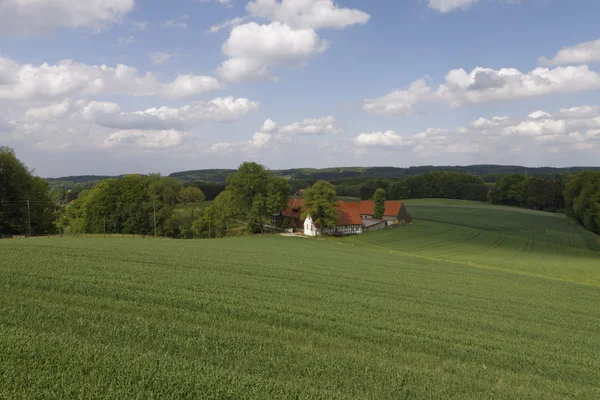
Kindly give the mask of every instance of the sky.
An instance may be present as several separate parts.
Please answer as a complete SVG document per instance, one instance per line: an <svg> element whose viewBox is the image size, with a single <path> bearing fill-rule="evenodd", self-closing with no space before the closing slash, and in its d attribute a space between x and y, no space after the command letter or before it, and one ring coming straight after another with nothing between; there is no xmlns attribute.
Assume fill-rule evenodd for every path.
<svg viewBox="0 0 600 400"><path fill-rule="evenodd" d="M272 169L311 167L497 164L535 166L600 166L600 1L589 0L170 0L0 0L0 145L11 146L22 161L42 177L91 174L161 173L210 168L234 168L244 161L256 161Z"/></svg>

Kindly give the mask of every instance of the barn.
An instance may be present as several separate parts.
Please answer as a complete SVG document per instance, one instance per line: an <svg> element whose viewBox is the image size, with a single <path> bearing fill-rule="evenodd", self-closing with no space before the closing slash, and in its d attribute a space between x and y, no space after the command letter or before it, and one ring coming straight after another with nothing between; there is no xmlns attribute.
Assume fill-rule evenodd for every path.
<svg viewBox="0 0 600 400"><path fill-rule="evenodd" d="M411 222L411 218L407 212L405 205L402 201L385 201L385 210L383 218L387 223L388 225L399 224L406 224ZM374 219L375 209L375 204L374 200L362 200L359 205L359 210L361 219L366 220Z"/></svg>
<svg viewBox="0 0 600 400"><path fill-rule="evenodd" d="M338 210L339 210L337 222L335 228L331 229L324 229L323 233L333 235L350 235L361 234L363 231L363 220L361 219L358 207L356 203L347 203L339 201L338 204ZM304 234L310 236L316 236L321 234L320 230L315 224L311 217L309 215L304 222Z"/></svg>

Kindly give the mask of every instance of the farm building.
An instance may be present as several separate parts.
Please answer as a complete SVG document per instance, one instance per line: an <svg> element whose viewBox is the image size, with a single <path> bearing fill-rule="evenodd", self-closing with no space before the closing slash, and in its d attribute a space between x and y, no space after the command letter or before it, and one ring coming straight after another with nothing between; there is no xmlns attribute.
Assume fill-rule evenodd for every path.
<svg viewBox="0 0 600 400"><path fill-rule="evenodd" d="M387 221L387 225L411 223L411 219L402 201L385 201L385 210L383 220ZM375 204L374 200L362 200L359 205L359 208L361 219L366 220L373 219L375 214Z"/></svg>
<svg viewBox="0 0 600 400"><path fill-rule="evenodd" d="M336 227L332 229L325 229L323 234L342 235L350 235L359 234L368 231L383 229L387 226L397 224L405 224L411 222L411 218L408 214L404 205L401 201L385 201L385 211L383 219L374 219L375 202L371 200L367 200L360 203L339 201L338 206L339 213ZM304 191L300 191L293 197L289 198L287 208L278 215L272 217L272 224L279 226L284 219L293 220L293 226L299 230L304 230L304 234L310 236L316 236L322 234L310 216L304 220L302 218L303 198L301 197Z"/></svg>
<svg viewBox="0 0 600 400"><path fill-rule="evenodd" d="M325 234L342 235L351 235L363 233L363 222L360 216L358 208L351 205L357 203L347 203L339 201L339 212L336 227L332 229L326 229L322 232ZM320 230L314 223L311 217L309 215L304 222L304 234L310 236L316 236L321 234Z"/></svg>

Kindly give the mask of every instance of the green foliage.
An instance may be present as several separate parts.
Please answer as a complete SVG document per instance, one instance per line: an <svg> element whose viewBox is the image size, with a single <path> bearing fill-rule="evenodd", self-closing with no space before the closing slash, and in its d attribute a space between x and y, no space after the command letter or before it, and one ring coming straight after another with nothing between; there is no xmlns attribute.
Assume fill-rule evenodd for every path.
<svg viewBox="0 0 600 400"><path fill-rule="evenodd" d="M237 172L228 176L227 179L228 189L232 191L240 200L247 209L251 209L253 204L254 199L258 194L266 196L268 182L270 175L268 171L261 165L254 162L244 162L239 167Z"/></svg>
<svg viewBox="0 0 600 400"><path fill-rule="evenodd" d="M33 175L22 162L18 160L13 150L7 147L0 146L0 235L29 235L29 223L31 223L31 234L36 235L54 233L56 229L55 225L57 205L50 194L48 183L42 179Z"/></svg>
<svg viewBox="0 0 600 400"><path fill-rule="evenodd" d="M530 177L519 174L512 174L504 177L490 189L489 197L490 203L516 206L539 210L547 210L556 211L564 207L563 195L564 185L563 181L560 177L546 178Z"/></svg>
<svg viewBox="0 0 600 400"><path fill-rule="evenodd" d="M587 229L596 233L600 233L600 172L582 172L571 176L566 185L564 193L565 205L568 214Z"/></svg>
<svg viewBox="0 0 600 400"><path fill-rule="evenodd" d="M0 240L0 269L2 310L0 316L0 399L77 398L303 399L597 399L600 376L600 308L598 253L585 247L587 241L598 237L559 215L521 209L436 199L427 201L406 201L409 212L417 217L411 225L335 240L303 240L269 236L206 241L87 239Z"/></svg>
<svg viewBox="0 0 600 400"><path fill-rule="evenodd" d="M322 233L325 228L335 228L339 212L337 206L337 194L333 186L328 181L318 181L311 187L305 191L303 201L302 220L310 216L316 226L318 226Z"/></svg>
<svg viewBox="0 0 600 400"><path fill-rule="evenodd" d="M487 201L488 187L482 179L478 177L464 173L454 172L429 172L417 176L413 176L392 184L387 191L388 199L393 200L403 200L413 198L438 198L457 199L477 201Z"/></svg>
<svg viewBox="0 0 600 400"><path fill-rule="evenodd" d="M236 219L242 216L241 206L237 197L232 191L226 190L219 195L212 204L204 209L201 216L193 225L193 231L197 237L216 238L230 236L232 233L231 228Z"/></svg>
<svg viewBox="0 0 600 400"><path fill-rule="evenodd" d="M389 182L385 180L381 179L372 179L363 184L360 188L360 195L361 199L366 200L372 199L377 189L385 189L389 186Z"/></svg>
<svg viewBox="0 0 600 400"><path fill-rule="evenodd" d="M157 235L162 236L179 236L181 223L175 220L174 213L183 185L177 180L156 175L143 176L139 175L127 175L118 179L111 179L103 181L91 189L82 191L76 200L68 206L68 214L72 233L82 233L133 234L150 235L154 234L154 216L156 216Z"/></svg>
<svg viewBox="0 0 600 400"><path fill-rule="evenodd" d="M276 177L264 168L263 166L253 162L244 162L240 166L237 172L228 176L227 181L228 185L227 189L237 198L240 205L248 210L248 220L249 230L254 231L255 226L262 234L264 231L264 226L269 223L272 216L280 213L286 206L288 197L290 193L289 183L283 178Z"/></svg>
<svg viewBox="0 0 600 400"><path fill-rule="evenodd" d="M188 213L191 220L195 220L196 213L206 198L205 194L201 190L196 187L192 186L188 186L180 190L179 195L179 201L185 208Z"/></svg>
<svg viewBox="0 0 600 400"><path fill-rule="evenodd" d="M373 197L374 203L375 203L374 212L374 218L377 219L382 219L385 213L385 209L386 193L384 189L378 188L380 189L377 189Z"/></svg>

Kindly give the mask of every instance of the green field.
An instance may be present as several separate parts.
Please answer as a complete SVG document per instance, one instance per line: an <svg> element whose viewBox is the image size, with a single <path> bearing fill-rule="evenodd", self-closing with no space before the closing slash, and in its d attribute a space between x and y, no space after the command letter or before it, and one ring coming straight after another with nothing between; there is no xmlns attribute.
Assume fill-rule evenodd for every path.
<svg viewBox="0 0 600 400"><path fill-rule="evenodd" d="M561 216L473 203L431 200L407 202L408 211L415 217L413 224L348 238L311 239L271 236L213 240L51 239L0 240L0 399L64 398L320 399L600 399L600 239Z"/></svg>

